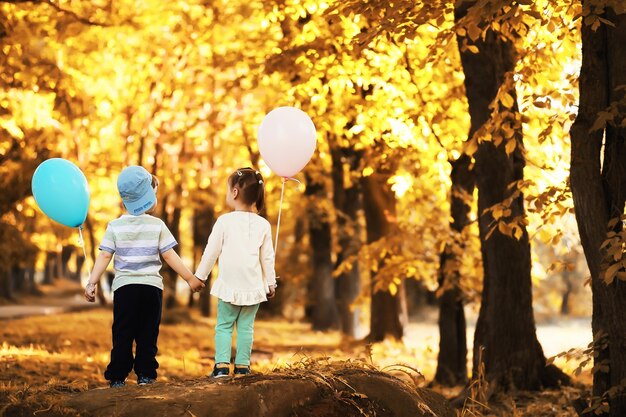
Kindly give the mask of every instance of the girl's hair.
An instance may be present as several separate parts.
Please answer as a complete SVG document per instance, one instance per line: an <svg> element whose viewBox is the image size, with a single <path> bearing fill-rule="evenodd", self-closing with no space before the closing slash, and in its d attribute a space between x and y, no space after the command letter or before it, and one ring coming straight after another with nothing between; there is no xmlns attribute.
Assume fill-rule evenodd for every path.
<svg viewBox="0 0 626 417"><path fill-rule="evenodd" d="M228 177L228 184L231 189L237 188L244 204L250 205L255 204L258 212L260 212L264 207L264 181L260 172L252 168L247 167L238 169Z"/></svg>

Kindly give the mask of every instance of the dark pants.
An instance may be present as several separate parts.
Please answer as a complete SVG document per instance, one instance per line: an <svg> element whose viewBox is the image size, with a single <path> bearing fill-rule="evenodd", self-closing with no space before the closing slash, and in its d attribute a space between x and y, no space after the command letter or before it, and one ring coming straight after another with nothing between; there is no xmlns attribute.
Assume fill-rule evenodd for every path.
<svg viewBox="0 0 626 417"><path fill-rule="evenodd" d="M106 380L124 380L133 368L137 375L143 375L152 378L156 378L158 365L156 358L157 350L157 342L162 309L162 290L150 285L132 284L120 287L114 292L112 337L113 345L111 352L111 360L104 374ZM133 340L136 344L136 355L133 359Z"/></svg>

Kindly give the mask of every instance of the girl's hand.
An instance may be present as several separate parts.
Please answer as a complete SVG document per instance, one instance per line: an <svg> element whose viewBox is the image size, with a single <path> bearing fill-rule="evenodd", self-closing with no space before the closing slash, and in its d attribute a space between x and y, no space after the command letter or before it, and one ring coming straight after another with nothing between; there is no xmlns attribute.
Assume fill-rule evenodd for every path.
<svg viewBox="0 0 626 417"><path fill-rule="evenodd" d="M95 300L96 284L95 284L88 282L85 288L85 292L84 293L85 297L88 302L95 302Z"/></svg>
<svg viewBox="0 0 626 417"><path fill-rule="evenodd" d="M193 293L198 292L203 288L205 287L205 283L201 280L195 276L188 281L188 285L189 285L191 290Z"/></svg>
<svg viewBox="0 0 626 417"><path fill-rule="evenodd" d="M267 298L270 299L274 297L276 292L276 287L274 286L270 286L269 289L269 293L267 294Z"/></svg>

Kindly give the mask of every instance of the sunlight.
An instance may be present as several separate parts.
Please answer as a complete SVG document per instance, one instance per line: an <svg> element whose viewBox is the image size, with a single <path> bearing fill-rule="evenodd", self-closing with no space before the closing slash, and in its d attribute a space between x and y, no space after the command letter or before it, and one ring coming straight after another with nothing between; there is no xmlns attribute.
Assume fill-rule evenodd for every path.
<svg viewBox="0 0 626 417"><path fill-rule="evenodd" d="M391 177L389 181L392 185L392 189L397 197L401 198L410 190L413 185L413 180L411 176L407 174L398 175Z"/></svg>

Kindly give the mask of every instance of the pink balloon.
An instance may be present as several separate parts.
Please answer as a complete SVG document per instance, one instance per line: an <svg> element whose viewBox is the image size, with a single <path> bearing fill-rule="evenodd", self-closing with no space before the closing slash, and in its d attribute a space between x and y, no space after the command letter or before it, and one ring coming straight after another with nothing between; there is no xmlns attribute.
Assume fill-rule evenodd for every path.
<svg viewBox="0 0 626 417"><path fill-rule="evenodd" d="M266 115L258 129L258 144L259 150L266 164L278 175L282 177L291 177L303 169L312 157L316 146L316 129L310 117L303 111L293 107L280 107L273 110Z"/></svg>

